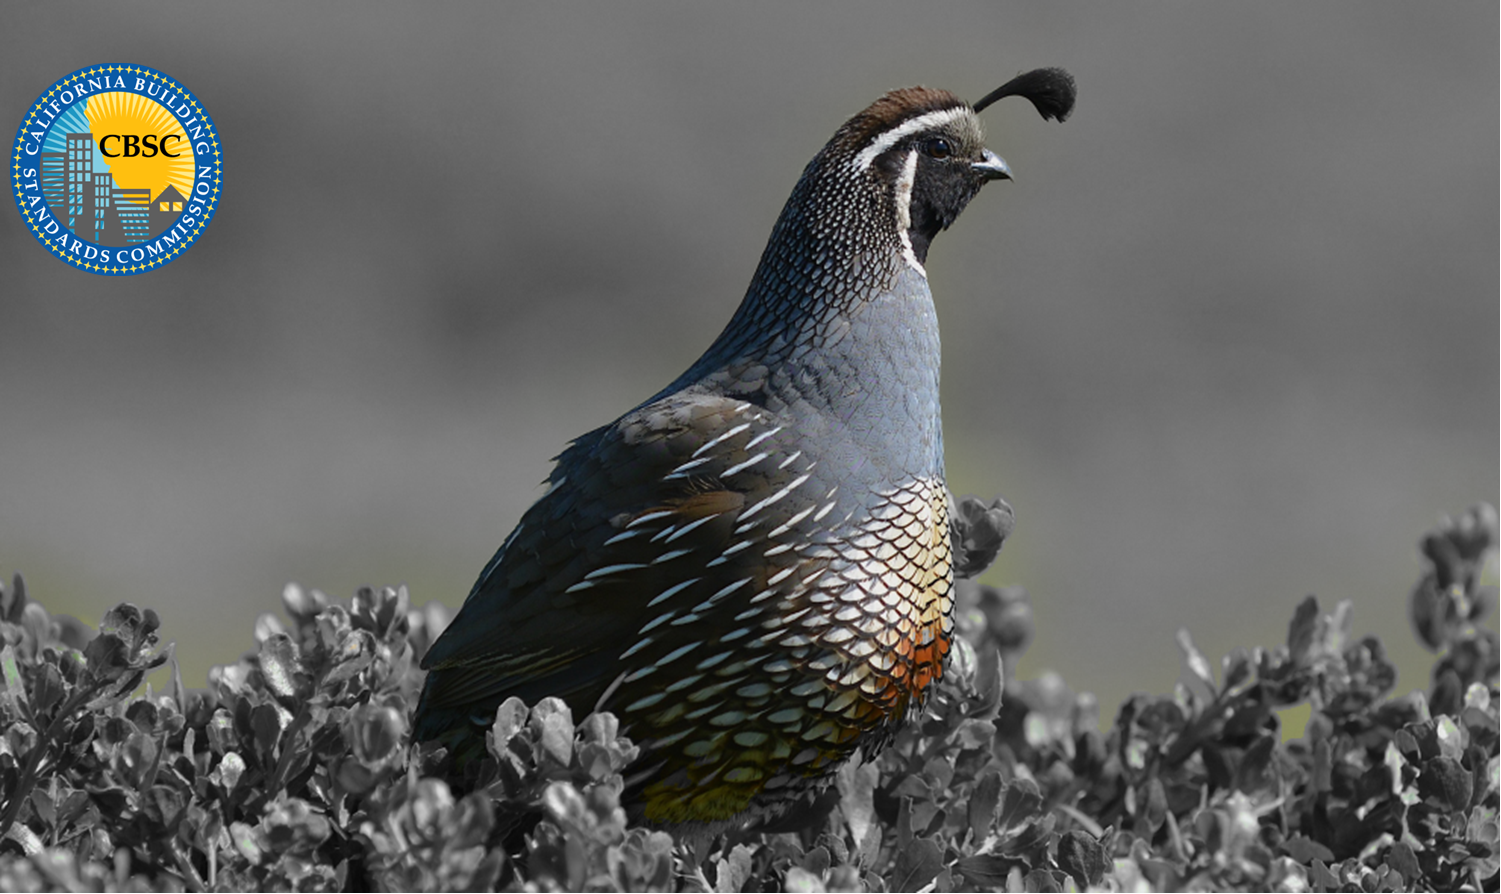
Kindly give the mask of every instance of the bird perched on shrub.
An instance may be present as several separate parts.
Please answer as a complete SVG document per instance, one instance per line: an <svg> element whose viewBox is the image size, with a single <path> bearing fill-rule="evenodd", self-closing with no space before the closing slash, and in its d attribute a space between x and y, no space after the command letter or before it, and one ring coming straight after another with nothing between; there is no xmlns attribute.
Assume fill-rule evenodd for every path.
<svg viewBox="0 0 1501 894"><path fill-rule="evenodd" d="M1026 96L1045 118L1065 119L1074 104L1074 80L1059 68L1024 73L970 106L947 91L917 87L891 91L845 122L807 166L781 214L742 303L718 338L684 374L618 419L578 438L558 457L545 494L529 508L480 575L461 610L422 661L428 675L414 723L418 739L483 732L505 698L561 697L579 714L611 710L642 753L628 771L625 800L638 817L659 824L720 824L749 813L772 813L829 782L837 766L857 751L876 752L943 674L953 632L953 569L986 564L955 553L956 519L945 483L939 397L939 330L924 264L932 241L989 181L1011 177L1006 161L984 146L978 111L1006 95ZM1001 537L983 540L993 558Z"/></svg>

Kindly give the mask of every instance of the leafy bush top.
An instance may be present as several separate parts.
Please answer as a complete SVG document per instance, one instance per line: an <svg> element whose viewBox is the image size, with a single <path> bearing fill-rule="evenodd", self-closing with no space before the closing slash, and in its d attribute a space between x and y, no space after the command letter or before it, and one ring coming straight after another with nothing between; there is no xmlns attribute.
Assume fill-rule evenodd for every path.
<svg viewBox="0 0 1501 894"><path fill-rule="evenodd" d="M1030 681L1005 680L1002 670L1030 638L1026 592L966 584L951 669L922 716L873 762L846 764L829 790L790 820L717 836L683 836L631 825L620 803L621 773L638 752L607 713L576 720L559 700L501 705L481 760L459 788L435 774L444 757L435 746L410 744L408 714L421 682L415 662L447 620L441 608L411 609L405 589L360 590L347 606L293 584L284 593L287 622L265 615L256 625L257 652L213 672L207 692L186 690L160 640L156 613L122 604L105 617L97 634L30 601L19 575L0 598L0 887L6 890L483 889L568 890L1284 890L1311 891L1496 890L1498 878L1498 637L1478 624L1496 601L1479 574L1496 541L1496 512L1484 505L1440 525L1421 542L1428 567L1412 593L1410 613L1418 637L1439 655L1430 690L1390 699L1395 673L1377 639L1354 637L1349 603L1326 613L1312 596L1297 606L1283 646L1231 653L1217 674L1184 631L1177 636L1189 673L1173 695L1132 698L1102 735L1091 696L1074 694L1054 674ZM1304 738L1283 743L1276 711L1304 703L1312 710ZM174 676L165 694L138 687L148 673L170 663Z"/></svg>

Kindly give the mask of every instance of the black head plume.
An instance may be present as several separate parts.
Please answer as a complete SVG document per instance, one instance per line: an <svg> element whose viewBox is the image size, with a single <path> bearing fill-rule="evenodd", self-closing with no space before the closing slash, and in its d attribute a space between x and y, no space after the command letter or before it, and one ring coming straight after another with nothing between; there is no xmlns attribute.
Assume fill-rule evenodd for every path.
<svg viewBox="0 0 1501 894"><path fill-rule="evenodd" d="M977 113L999 99L1013 95L1020 95L1029 100L1044 119L1052 118L1060 122L1065 121L1073 109L1076 93L1075 81L1070 73L1060 68L1041 68L1021 74L991 92L972 106Z"/></svg>

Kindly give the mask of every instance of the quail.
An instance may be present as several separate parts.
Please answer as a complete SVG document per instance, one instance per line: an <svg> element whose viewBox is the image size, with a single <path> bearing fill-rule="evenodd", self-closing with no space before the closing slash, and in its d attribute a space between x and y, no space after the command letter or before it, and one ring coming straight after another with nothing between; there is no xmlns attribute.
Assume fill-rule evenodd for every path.
<svg viewBox="0 0 1501 894"><path fill-rule="evenodd" d="M1073 79L1059 68L1021 74L971 106L947 91L918 87L891 91L845 122L807 166L784 207L742 302L719 337L680 377L614 421L577 438L557 458L545 493L528 509L482 572L452 623L423 658L426 678L413 729L420 740L488 728L503 700L560 697L577 713L611 710L642 755L628 770L625 798L637 817L661 825L706 825L777 812L826 784L844 759L878 751L942 676L952 637L954 565L940 421L938 321L924 266L934 235L950 226L986 182L1011 177L1006 161L984 146L978 111L1006 95L1027 97L1044 118L1066 119L1075 100Z"/></svg>

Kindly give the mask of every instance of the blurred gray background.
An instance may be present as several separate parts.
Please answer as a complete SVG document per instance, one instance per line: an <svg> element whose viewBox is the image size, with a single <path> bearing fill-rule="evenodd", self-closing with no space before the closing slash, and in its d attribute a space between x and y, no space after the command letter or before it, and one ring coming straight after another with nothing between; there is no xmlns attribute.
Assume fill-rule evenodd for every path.
<svg viewBox="0 0 1501 894"><path fill-rule="evenodd" d="M53 80L84 66L121 61L160 68L195 92L219 125L226 158L223 203L200 243L166 268L133 278L101 278L63 266L31 238L13 209L0 211L0 574L22 571L47 607L92 621L122 599L158 609L190 685L252 645L252 623L293 579L346 599L359 584L409 583L415 600L458 604L569 438L604 423L666 383L710 342L736 306L782 203L803 166L841 121L890 88L924 82L975 99L1022 69L1062 64L1078 77L1076 116L1060 127L1013 99L985 112L991 141L1018 179L989 187L933 249L929 266L945 334L944 402L950 483L956 492L1009 498L1020 524L986 582L1025 584L1034 599L1038 633L1018 675L1051 668L1100 697L1106 718L1131 691L1168 692L1180 673L1174 630L1185 626L1214 662L1231 647L1280 644L1298 599L1355 600L1355 631L1379 633L1401 666L1400 692L1427 685L1429 662L1405 622L1407 591L1421 568L1414 543L1438 516L1498 495L1498 11L1495 3L903 4L366 5L362 4L6 5L0 36L0 122L10 129Z"/></svg>

